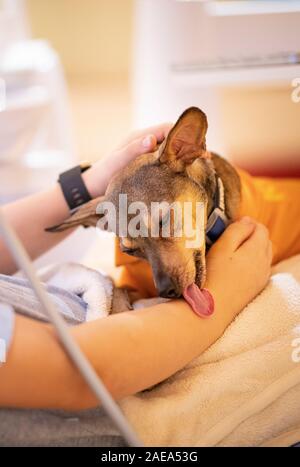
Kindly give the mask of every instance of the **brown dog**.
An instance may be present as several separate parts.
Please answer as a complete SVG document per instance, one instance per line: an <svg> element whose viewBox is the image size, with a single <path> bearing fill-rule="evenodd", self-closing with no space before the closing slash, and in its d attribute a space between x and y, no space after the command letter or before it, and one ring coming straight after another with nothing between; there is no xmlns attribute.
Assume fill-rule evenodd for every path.
<svg viewBox="0 0 300 467"><path fill-rule="evenodd" d="M59 231L79 225L88 226L95 226L102 215L96 212L98 204L109 201L114 205L117 213L117 221L114 229L115 233L121 237L120 242L121 250L130 255L146 259L151 265L155 285L159 295L168 298L174 298L183 295L188 286L192 284L202 287L205 281L205 254L207 246L217 239L229 223L236 219L241 215L250 215L265 223L272 231L272 221L255 215L253 204L267 205L268 200L264 195L264 179L261 179L255 187L255 195L246 178L223 158L206 150L205 138L208 126L206 116L200 109L193 107L186 110L181 116L169 134L165 142L153 153L141 156L129 164L127 168L113 178L108 187L105 196L94 200L83 206L72 216L62 224L48 230ZM196 248L186 248L186 236L177 237L170 235L167 239L159 235L155 237L149 235L136 237L120 235L119 217L120 213L119 194L126 194L128 203L143 202L151 213L151 203L164 201L171 205L175 202L183 203L191 202L194 207L199 202L204 206L205 214L201 227L206 241ZM248 200L250 191L252 197L246 208L241 209L242 200ZM291 254L300 251L300 244L290 249ZM148 231L151 223L151 219L143 217ZM281 211L272 204L267 206L278 212L279 220ZM293 186L300 197L299 181ZM133 214L126 212L128 223L133 219ZM160 215L160 225L163 221L165 213ZM277 259L287 255L283 252ZM193 209L193 220L196 213ZM277 234L274 227L275 239Z"/></svg>

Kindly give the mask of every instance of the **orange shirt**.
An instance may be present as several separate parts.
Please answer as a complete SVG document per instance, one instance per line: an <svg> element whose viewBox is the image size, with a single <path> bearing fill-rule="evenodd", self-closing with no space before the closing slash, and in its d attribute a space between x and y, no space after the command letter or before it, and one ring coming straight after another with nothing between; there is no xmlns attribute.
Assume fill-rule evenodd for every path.
<svg viewBox="0 0 300 467"><path fill-rule="evenodd" d="M241 170L238 170L242 184L242 201L239 216L250 216L266 226L269 230L270 237L273 245L273 264L292 256L300 252L300 179L296 179L288 178L284 179L261 177L254 177Z"/></svg>
<svg viewBox="0 0 300 467"><path fill-rule="evenodd" d="M254 177L243 171L238 169L242 185L242 197L239 217L246 216L250 216L268 227L273 247L273 264L283 259L287 258L300 252L300 179L281 179L262 177ZM119 266L115 280L117 286L134 288L140 291L143 297L151 297L156 295L155 287L153 281L151 267L147 262L137 258L131 257L121 252L117 239L115 251L115 265Z"/></svg>

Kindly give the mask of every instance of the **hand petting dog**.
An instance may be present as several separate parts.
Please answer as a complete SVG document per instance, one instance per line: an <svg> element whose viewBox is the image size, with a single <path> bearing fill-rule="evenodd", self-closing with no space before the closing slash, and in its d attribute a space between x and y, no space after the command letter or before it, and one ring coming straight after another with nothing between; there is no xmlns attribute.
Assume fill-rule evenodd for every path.
<svg viewBox="0 0 300 467"><path fill-rule="evenodd" d="M113 152L102 158L97 162L87 171L83 175L87 188L93 199L104 194L107 187L113 176L125 167L134 159L138 156L154 151L157 145L162 143L168 134L172 126L172 123L164 123L155 126L140 130L134 132L119 145L116 148Z"/></svg>
<svg viewBox="0 0 300 467"><path fill-rule="evenodd" d="M172 128L167 125L150 129L119 148L114 159L98 163L102 169L97 176L98 189L93 189L93 195L103 193L104 186L108 185L104 196L99 196L81 207L69 219L46 230L50 232L59 232L81 225L86 227L94 226L114 232L120 240L120 250L127 255L118 264L126 267L127 274L123 272L123 282L117 283L121 287L132 287L141 291L150 297L156 294L167 299L184 297L196 314L207 317L211 315L214 308L211 293L205 288L206 276L206 254L227 228L226 236L233 233L229 225L246 215L266 227L258 227L255 235L267 227L273 246L272 264L300 252L300 223L294 223L299 217L299 203L294 202L300 197L300 184L298 179L280 180L256 177L232 165L229 161L206 149L207 117L199 108L191 107L182 114ZM175 203L182 205L192 204L190 221L196 221L196 233L200 233L200 242L187 245L189 238L189 230L183 229L180 236L170 234L165 238L162 229L166 218L174 231L177 217L171 212ZM122 214L126 213L125 226L129 225L137 213L127 209L130 204L132 208L138 203L143 203L145 213L138 218L137 229L124 231ZM159 235L152 235L152 228L155 218L152 208L154 202L167 205L159 221ZM150 147L135 159L135 155L142 151L144 136ZM199 223L196 215L199 204L205 209ZM126 197L126 208L120 201L121 195ZM114 208L110 213L106 208L107 203ZM254 288L255 276L249 288ZM127 254L136 258L129 261Z"/></svg>

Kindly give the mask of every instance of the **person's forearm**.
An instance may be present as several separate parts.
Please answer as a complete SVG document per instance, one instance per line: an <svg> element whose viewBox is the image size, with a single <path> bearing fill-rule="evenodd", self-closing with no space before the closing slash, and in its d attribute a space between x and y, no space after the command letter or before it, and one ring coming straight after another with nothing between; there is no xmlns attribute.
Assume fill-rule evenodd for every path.
<svg viewBox="0 0 300 467"><path fill-rule="evenodd" d="M14 228L32 259L34 259L55 245L68 235L71 231L54 234L45 232L45 228L63 221L69 214L69 210L58 184L48 190L25 198L7 205L3 207L3 211L11 225ZM0 238L0 273L11 274L16 272L17 268L3 240Z"/></svg>
<svg viewBox="0 0 300 467"><path fill-rule="evenodd" d="M88 323L78 328L73 328L72 332L81 348L88 357L114 398L119 399L153 386L169 377L203 352L221 336L234 317L233 310L217 309L214 315L207 319L202 319L195 315L185 301L179 300L146 309L115 315L108 319L102 327L100 323ZM92 394L87 390L82 394L81 407L86 408L91 407L97 402Z"/></svg>
<svg viewBox="0 0 300 467"><path fill-rule="evenodd" d="M218 305L215 314L205 321L195 315L184 300L162 304L148 309L112 315L108 318L73 327L70 331L114 398L118 399L152 386L173 374L201 353L220 337L235 315L236 311L222 308ZM22 317L18 317L15 336L8 357L8 362L0 368L0 406L30 407L41 408L60 408L74 410L97 406L97 401L61 348L51 327Z"/></svg>
<svg viewBox="0 0 300 467"><path fill-rule="evenodd" d="M70 234L73 230L69 230L53 234L45 232L45 228L61 223L70 215L69 208L62 193L59 183L55 185L46 191L29 196L25 198L9 204L3 207L4 214L6 215L8 220L19 236L31 258L35 259L49 249L57 244ZM17 268L3 240L0 237L0 273L9 274L16 272ZM93 197L96 193L96 188L95 175L92 169L84 173L84 180L88 189ZM97 185L100 194L105 191L104 180Z"/></svg>

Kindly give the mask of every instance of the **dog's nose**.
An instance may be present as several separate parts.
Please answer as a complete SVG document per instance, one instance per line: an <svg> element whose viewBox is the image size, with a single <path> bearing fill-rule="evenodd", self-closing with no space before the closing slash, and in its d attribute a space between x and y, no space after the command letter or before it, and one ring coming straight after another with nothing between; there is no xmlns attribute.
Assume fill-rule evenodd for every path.
<svg viewBox="0 0 300 467"><path fill-rule="evenodd" d="M172 278L166 275L162 275L157 281L157 285L159 296L165 298L176 298L180 297L181 294L179 292L175 282Z"/></svg>

